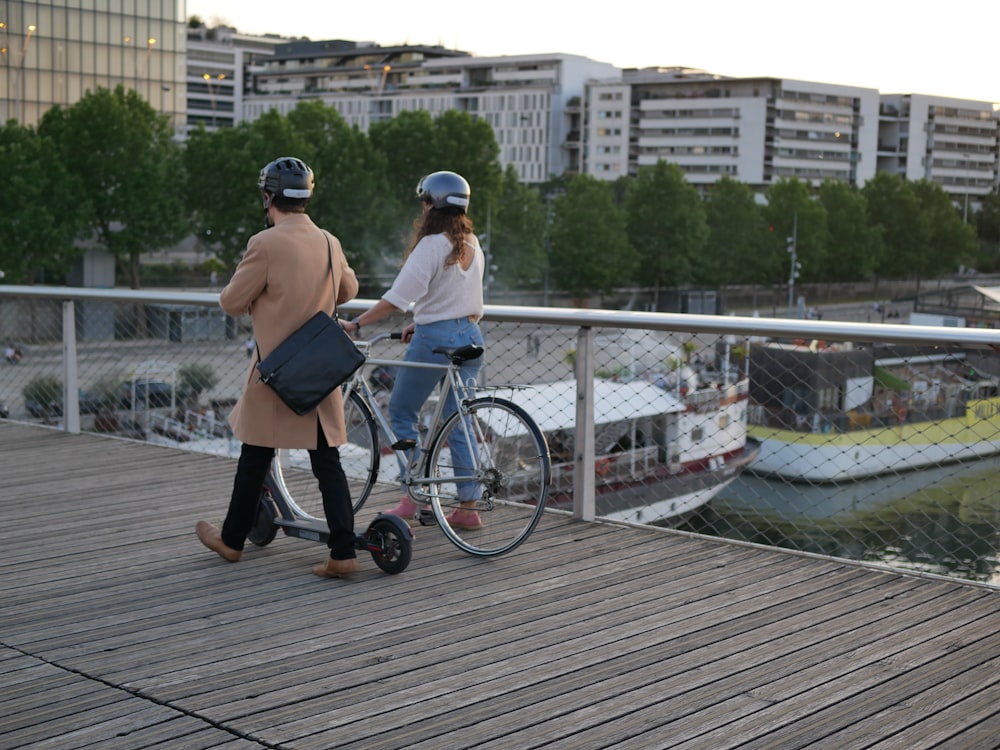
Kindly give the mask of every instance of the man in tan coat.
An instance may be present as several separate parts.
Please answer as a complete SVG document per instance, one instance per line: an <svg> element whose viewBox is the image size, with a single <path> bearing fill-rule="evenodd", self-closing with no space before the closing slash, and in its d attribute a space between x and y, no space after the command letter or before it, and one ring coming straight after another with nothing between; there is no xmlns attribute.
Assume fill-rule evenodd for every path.
<svg viewBox="0 0 1000 750"><path fill-rule="evenodd" d="M347 441L341 391L337 388L313 411L301 416L292 411L267 385L259 380L255 365L319 310L333 313L335 306L355 297L359 285L337 238L317 227L304 212L313 193L313 172L301 160L284 156L263 167L258 180L268 228L250 238L247 249L230 282L220 293L220 306L232 316L250 314L258 350L250 361L243 392L229 418L235 436L243 443L227 515L221 530L206 521L199 521L195 530L202 543L230 562L240 560L247 535L254 524L260 492L276 448L307 449L319 485L330 532L330 558L312 571L324 577L337 577L357 571L353 510L349 487L340 463L338 447Z"/></svg>

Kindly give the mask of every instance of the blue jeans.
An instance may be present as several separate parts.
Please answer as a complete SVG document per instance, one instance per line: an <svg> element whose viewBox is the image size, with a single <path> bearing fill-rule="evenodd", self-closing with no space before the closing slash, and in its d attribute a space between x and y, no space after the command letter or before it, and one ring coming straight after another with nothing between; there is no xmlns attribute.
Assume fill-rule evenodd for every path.
<svg viewBox="0 0 1000 750"><path fill-rule="evenodd" d="M420 409L443 378L443 373L439 370L399 366L388 406L390 425L397 439L414 439L419 443L417 420ZM431 352L436 347L458 348L467 345L483 345L483 337L478 324L464 318L417 325L404 357L404 361L449 364L447 357ZM472 451L463 430L453 430L448 441L456 476L470 476L473 468ZM472 483L460 483L459 498L462 502L477 500L481 494L480 487ZM463 383L477 377L481 367L481 357L462 365L460 372ZM449 399L443 411L443 420L459 409L455 393L449 393Z"/></svg>

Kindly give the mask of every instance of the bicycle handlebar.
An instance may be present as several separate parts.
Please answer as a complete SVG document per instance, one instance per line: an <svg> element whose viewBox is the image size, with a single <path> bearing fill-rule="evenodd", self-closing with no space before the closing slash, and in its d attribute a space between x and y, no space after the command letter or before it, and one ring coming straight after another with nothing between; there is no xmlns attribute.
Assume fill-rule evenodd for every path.
<svg viewBox="0 0 1000 750"><path fill-rule="evenodd" d="M366 345L371 346L371 345L387 339L394 340L402 340L402 332L382 332L368 339L362 340L356 340L356 343L360 345Z"/></svg>

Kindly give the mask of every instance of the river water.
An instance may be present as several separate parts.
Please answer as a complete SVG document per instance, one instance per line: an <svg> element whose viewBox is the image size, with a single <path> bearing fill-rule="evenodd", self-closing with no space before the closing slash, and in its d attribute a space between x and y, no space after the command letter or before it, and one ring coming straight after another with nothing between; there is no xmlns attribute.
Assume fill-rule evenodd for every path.
<svg viewBox="0 0 1000 750"><path fill-rule="evenodd" d="M829 485L798 484L745 472L682 528L695 532L833 556L1000 585L1000 456L890 476Z"/></svg>

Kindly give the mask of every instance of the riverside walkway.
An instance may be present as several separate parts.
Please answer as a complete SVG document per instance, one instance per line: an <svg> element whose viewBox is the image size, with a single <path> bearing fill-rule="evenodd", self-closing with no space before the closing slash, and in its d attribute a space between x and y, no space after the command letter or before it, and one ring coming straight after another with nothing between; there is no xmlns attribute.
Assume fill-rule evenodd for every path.
<svg viewBox="0 0 1000 750"><path fill-rule="evenodd" d="M347 581L317 579L308 570L326 554L321 546L283 537L230 565L200 546L193 533L195 520L223 515L235 468L234 460L93 435L78 435L0 420L0 477L2 608L0 619L0 748L161 748L242 750L246 748L474 748L832 748L995 748L1000 746L1000 591L973 584L900 574L844 562L652 529L584 522L549 513L526 545L508 556L484 561L459 552L435 528L419 528L412 563L402 575L385 575L363 554L361 573ZM376 507L358 517L362 527Z"/></svg>

